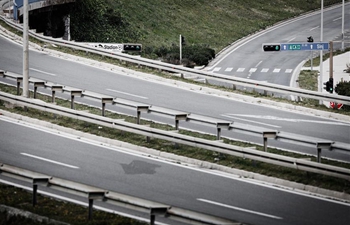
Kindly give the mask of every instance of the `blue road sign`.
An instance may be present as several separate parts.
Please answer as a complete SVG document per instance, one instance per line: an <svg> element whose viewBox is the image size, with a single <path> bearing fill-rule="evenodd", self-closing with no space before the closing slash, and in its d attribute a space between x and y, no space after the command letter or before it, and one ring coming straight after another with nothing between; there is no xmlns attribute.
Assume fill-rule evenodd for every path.
<svg viewBox="0 0 350 225"><path fill-rule="evenodd" d="M299 51L297 50L306 51L311 51L315 50L316 51L325 50L329 50L329 43L325 42L316 42L312 43L306 42L308 43L283 43L282 42L280 51Z"/></svg>

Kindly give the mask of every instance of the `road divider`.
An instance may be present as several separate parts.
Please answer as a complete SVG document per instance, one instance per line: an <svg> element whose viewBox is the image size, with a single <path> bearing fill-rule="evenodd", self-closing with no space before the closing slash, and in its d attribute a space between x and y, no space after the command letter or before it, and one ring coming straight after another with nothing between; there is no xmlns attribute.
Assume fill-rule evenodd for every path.
<svg viewBox="0 0 350 225"><path fill-rule="evenodd" d="M334 166L322 164L318 162L314 162L270 153L236 146L220 142L197 138L181 134L171 131L167 131L148 127L137 124L129 123L122 120L114 119L109 118L59 106L39 100L22 97L0 92L0 99L10 103L43 111L84 121L141 135L152 138L157 138L175 143L187 145L205 149L212 151L234 156L286 167L335 177L350 180L350 169L342 168ZM267 138L273 138L279 140L291 141L305 145L312 145L316 146L318 159L321 159L321 149L327 149L338 148L343 151L347 146L340 144L336 144L332 141L325 140L285 133L281 133L273 130L265 130L261 128L249 129L245 127L240 127L230 123L228 130L236 130L262 136L264 141L264 147L267 148ZM217 128L221 128L219 125Z"/></svg>

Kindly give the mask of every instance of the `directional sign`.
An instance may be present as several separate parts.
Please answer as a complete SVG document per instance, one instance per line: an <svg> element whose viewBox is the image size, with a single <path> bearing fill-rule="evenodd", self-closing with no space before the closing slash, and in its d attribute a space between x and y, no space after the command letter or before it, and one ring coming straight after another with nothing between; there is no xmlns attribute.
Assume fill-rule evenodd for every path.
<svg viewBox="0 0 350 225"><path fill-rule="evenodd" d="M329 50L329 43L325 42L315 42L313 43L307 42L303 43L283 43L282 42L280 51L293 51L297 50L306 51L311 51L315 50L316 51L325 50Z"/></svg>

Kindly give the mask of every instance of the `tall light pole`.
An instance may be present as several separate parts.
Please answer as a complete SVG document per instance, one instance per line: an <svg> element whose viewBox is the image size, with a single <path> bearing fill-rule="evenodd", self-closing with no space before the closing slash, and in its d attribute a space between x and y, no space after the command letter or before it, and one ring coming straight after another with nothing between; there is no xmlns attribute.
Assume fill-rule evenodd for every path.
<svg viewBox="0 0 350 225"><path fill-rule="evenodd" d="M23 5L24 9L23 14L23 91L22 96L28 98L29 96L29 49L28 44L29 46L28 36L29 24L28 5L28 0L24 0Z"/></svg>
<svg viewBox="0 0 350 225"><path fill-rule="evenodd" d="M342 45L341 50L344 51L344 27L345 11L345 0L343 0L342 3Z"/></svg>
<svg viewBox="0 0 350 225"><path fill-rule="evenodd" d="M320 53L320 67L319 84L319 92L322 92L323 79L322 75L323 77L323 50L321 50ZM322 0L321 1L321 24L320 28L321 26L320 33L320 42L324 41L323 40L323 6L324 1ZM321 99L319 102L320 106L323 103Z"/></svg>

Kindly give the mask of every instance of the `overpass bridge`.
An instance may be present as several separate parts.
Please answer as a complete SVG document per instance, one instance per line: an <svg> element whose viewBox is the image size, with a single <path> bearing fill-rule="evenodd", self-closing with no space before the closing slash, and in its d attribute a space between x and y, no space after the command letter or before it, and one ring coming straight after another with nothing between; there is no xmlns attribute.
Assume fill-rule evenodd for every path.
<svg viewBox="0 0 350 225"><path fill-rule="evenodd" d="M68 4L73 4L76 0L28 0L28 9L30 13L29 18L29 25L30 29L36 29L36 33L42 33L47 36L51 36L55 38L62 37L67 40L70 40L69 32L67 32L70 22L69 15L69 11ZM20 23L23 22L24 0L0 0L0 13L5 14L10 18Z"/></svg>

